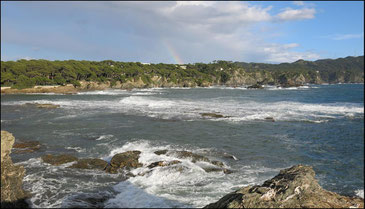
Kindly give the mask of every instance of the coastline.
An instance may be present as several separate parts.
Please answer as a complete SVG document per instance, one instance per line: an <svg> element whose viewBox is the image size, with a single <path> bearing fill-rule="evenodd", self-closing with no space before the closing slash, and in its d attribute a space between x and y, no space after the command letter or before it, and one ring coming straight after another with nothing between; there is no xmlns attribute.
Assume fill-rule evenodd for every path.
<svg viewBox="0 0 365 209"><path fill-rule="evenodd" d="M99 90L112 90L110 89L128 90L146 88L185 88L183 87L190 88L210 88L216 86L225 86L234 88L237 87L249 86L249 84L243 84L238 86L234 85L213 85L197 86L193 85L183 86L179 84L174 85L170 83L167 85L159 85L151 86L141 85L138 83L127 83L128 85L117 84L116 86L111 87L109 82L105 83L89 82L82 81L80 87L74 87L71 83L64 86L59 85L49 86L35 86L31 88L19 89L14 89L10 87L1 87L1 94L35 94L33 93L40 94L45 93L45 94L49 93L70 94L75 94L79 92L83 92ZM326 85L349 84L365 84L363 83L320 83L322 84L314 83L307 83L302 85ZM275 85L280 85L279 83Z"/></svg>

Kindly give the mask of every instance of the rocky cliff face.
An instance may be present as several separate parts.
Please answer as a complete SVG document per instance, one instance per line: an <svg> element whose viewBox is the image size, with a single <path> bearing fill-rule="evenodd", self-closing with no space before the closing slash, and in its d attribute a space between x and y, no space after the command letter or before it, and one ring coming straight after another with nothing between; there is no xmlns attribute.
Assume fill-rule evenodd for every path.
<svg viewBox="0 0 365 209"><path fill-rule="evenodd" d="M14 142L14 136L10 133L6 131L1 131L1 208L28 208L28 204L25 200L28 195L22 188L22 183L25 172L25 170L22 166L18 166L14 165L9 155L10 155Z"/></svg>
<svg viewBox="0 0 365 209"><path fill-rule="evenodd" d="M297 165L287 169L281 170L279 174L273 178L264 182L261 186L247 186L225 196L215 203L209 204L204 208L364 208L364 199L358 198L346 197L323 189L314 177L315 173L310 166Z"/></svg>

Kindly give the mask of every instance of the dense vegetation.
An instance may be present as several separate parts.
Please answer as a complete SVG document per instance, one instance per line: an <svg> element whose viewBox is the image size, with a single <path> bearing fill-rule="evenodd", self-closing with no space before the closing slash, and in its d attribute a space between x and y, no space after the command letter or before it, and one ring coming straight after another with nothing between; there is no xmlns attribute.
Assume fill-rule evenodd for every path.
<svg viewBox="0 0 365 209"><path fill-rule="evenodd" d="M158 63L160 64L144 64L137 62L120 62L108 60L98 62L94 61L83 61L69 60L63 61L33 60L1 61L1 86L9 86L20 89L34 86L35 85L59 85L72 84L76 86L80 85L79 80L103 82L109 81L111 85L115 84L117 81L124 82L140 79L145 83L151 83L154 76L160 77L174 83L188 81L201 85L205 82L213 84L223 84L230 80L235 73L241 74L254 72L269 73L274 77L284 76L301 73L305 75L314 75L319 72L324 81L330 81L341 75L347 77L349 81L354 76L363 76L364 68L364 56L358 57L349 57L332 60L331 59L319 60L314 62L299 60L293 63L272 64L217 61L208 64L200 63L180 65Z"/></svg>

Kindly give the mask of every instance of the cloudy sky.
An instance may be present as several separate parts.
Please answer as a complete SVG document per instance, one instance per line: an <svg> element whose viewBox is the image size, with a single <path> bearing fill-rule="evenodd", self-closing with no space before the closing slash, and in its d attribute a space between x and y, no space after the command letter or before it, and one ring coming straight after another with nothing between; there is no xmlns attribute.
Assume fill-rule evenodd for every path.
<svg viewBox="0 0 365 209"><path fill-rule="evenodd" d="M182 63L209 62L216 60L277 63L295 61L299 59L312 60L364 55L364 2L311 2L307 1L263 2L246 1L222 2L155 2L45 2L5 2L1 1L1 60L36 59L63 60L71 59L82 60L101 60L134 61L157 63Z"/></svg>

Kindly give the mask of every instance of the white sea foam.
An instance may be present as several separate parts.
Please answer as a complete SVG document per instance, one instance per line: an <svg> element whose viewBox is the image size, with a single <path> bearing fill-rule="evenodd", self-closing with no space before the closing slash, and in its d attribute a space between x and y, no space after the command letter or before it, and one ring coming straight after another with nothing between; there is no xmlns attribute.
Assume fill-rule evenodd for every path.
<svg viewBox="0 0 365 209"><path fill-rule="evenodd" d="M96 139L94 140L102 140L109 139L115 135L102 135Z"/></svg>
<svg viewBox="0 0 365 209"><path fill-rule="evenodd" d="M358 197L364 198L364 190L362 189L358 189L360 190L356 190L355 193Z"/></svg>
<svg viewBox="0 0 365 209"><path fill-rule="evenodd" d="M130 93L126 90L103 90L99 91L95 91L79 92L76 94L80 95L124 95Z"/></svg>
<svg viewBox="0 0 365 209"><path fill-rule="evenodd" d="M215 201L225 194L237 189L237 186L243 186L256 183L260 183L264 179L259 178L259 174L266 173L274 170L262 167L254 167L247 165L239 167L230 167L229 163L225 162L226 168L236 170L231 174L225 174L222 172L212 172L208 173L204 171L203 167L214 165L206 162L200 162L192 163L190 159L180 159L173 155L156 155L154 151L166 149L170 151L179 150L185 150L200 154L202 152L209 153L209 149L202 149L165 145L155 145L151 142L146 140L138 140L126 143L123 147L113 149L108 156L104 157L108 161L114 154L132 150L137 150L141 151L139 161L144 166L130 171L137 176L129 178L126 182L121 182L113 188L120 193L114 198L107 201L107 207L201 207ZM156 167L151 169L147 167L150 163L158 161L171 161L173 160L180 160L180 164L164 167ZM216 159L211 156L205 155L212 159Z"/></svg>
<svg viewBox="0 0 365 209"><path fill-rule="evenodd" d="M325 103L319 104L287 101L273 102L259 102L247 100L242 100L234 98L228 99L226 97L210 98L189 99L183 98L168 98L157 96L163 91L167 89L140 89L130 91L124 95L116 98L110 99L104 97L98 100L84 100L73 97L66 99L60 98L53 100L46 99L30 101L15 101L2 103L2 105L9 105L30 103L48 103L60 105L64 109L70 109L69 112L73 117L91 114L102 111L122 113L136 115L140 115L165 119L198 120L216 120L237 122L244 121L263 120L267 117L272 117L277 121L307 121L315 123L321 123L328 122L328 119L348 117L350 118L363 117L364 109L361 104L353 103ZM216 113L229 117L219 118L202 117L201 113ZM293 87L296 88L313 88L305 86L306 87ZM63 117L72 117L70 116L60 116ZM222 88L230 88L228 87L219 87Z"/></svg>
<svg viewBox="0 0 365 209"><path fill-rule="evenodd" d="M117 175L113 176L101 171L97 171L89 170L85 171L81 169L75 169L65 168L67 167L74 163L74 162L69 163L58 166L53 166L43 162L40 158L33 158L16 164L24 166L27 171L27 173L23 180L23 189L32 193L30 200L33 208L46 208L61 207L63 202L71 195L75 193L86 193L95 190L99 188L113 185L121 179L121 176Z"/></svg>

